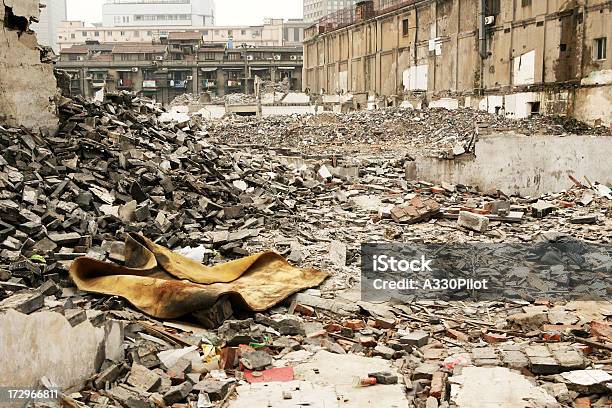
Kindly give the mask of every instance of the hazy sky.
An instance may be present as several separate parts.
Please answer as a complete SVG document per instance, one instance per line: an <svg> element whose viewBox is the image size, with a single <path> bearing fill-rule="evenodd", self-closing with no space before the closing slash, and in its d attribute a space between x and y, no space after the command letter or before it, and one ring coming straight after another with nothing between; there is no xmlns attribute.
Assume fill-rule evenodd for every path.
<svg viewBox="0 0 612 408"><path fill-rule="evenodd" d="M262 24L265 17L283 18L302 18L303 11L302 6L302 0L216 0L217 18L216 25L258 25ZM103 0L67 0L67 11L69 20L82 20L89 23L102 22L101 11Z"/></svg>

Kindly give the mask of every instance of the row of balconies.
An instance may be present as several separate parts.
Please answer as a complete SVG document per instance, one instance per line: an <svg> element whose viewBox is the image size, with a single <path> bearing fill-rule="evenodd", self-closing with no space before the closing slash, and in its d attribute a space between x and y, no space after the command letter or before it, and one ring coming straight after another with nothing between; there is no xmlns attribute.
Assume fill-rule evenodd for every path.
<svg viewBox="0 0 612 408"><path fill-rule="evenodd" d="M191 81L189 80L167 80L167 86L176 89L186 89ZM132 89L136 83L129 79L121 79L117 81L117 88L122 89ZM159 87L161 81L153 80L142 80L142 89L155 89ZM218 81L214 79L202 79L202 87L210 89L218 87L217 86ZM229 87L240 87L242 82L234 80L228 80L225 84ZM100 88L105 85L105 81L97 79L92 82L92 86L96 88Z"/></svg>

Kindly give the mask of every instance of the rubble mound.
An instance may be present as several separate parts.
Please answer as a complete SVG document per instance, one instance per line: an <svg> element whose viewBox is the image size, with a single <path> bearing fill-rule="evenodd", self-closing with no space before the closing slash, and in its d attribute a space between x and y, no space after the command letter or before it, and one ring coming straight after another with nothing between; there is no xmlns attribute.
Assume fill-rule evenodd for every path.
<svg viewBox="0 0 612 408"><path fill-rule="evenodd" d="M89 102L81 99L65 100L60 108L61 127L57 137L41 138L22 129L0 127L0 267L24 258L45 260L46 265L30 270L25 283L35 285L47 274L64 271L74 258L85 255L99 259L121 260L121 248L114 245L130 232L140 232L161 245L174 248L207 242L217 247L220 253L236 256L247 255L241 244L246 237L257 236L260 227L277 225L272 219L266 222L273 209L284 210L287 206L283 201L293 198L299 188L304 197L317 191L302 187L293 170L283 164L250 158L248 154L216 146L197 118L181 123L163 123L158 120L162 110L151 101L124 94L109 94L103 102Z"/></svg>
<svg viewBox="0 0 612 408"><path fill-rule="evenodd" d="M209 132L225 141L233 143L257 143L266 144L276 147L288 147L300 150L319 151L359 151L366 147L399 147L403 149L415 149L424 147L435 150L446 150L459 143L467 148L478 132L497 131L511 131L528 135L543 134L554 135L573 134L596 135L612 135L612 130L604 127L591 127L574 119L551 116L535 116L530 118L517 120L472 109L449 110L442 108L434 108L419 110L396 108L387 108L371 111L358 111L340 115L325 113L321 115L297 115L259 119L240 117L226 118L210 125Z"/></svg>

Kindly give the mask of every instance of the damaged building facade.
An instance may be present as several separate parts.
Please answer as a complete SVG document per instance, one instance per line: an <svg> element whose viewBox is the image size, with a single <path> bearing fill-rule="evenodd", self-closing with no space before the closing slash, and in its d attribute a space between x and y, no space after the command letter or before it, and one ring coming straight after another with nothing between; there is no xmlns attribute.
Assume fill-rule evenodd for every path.
<svg viewBox="0 0 612 408"><path fill-rule="evenodd" d="M55 101L58 93L56 81L53 72L53 65L41 62L41 55L36 36L30 28L30 23L38 21L40 14L38 1L30 0L0 0L0 45L0 112L0 123L16 126L24 126L30 129L44 133L54 133L58 127L58 120L55 114Z"/></svg>
<svg viewBox="0 0 612 408"><path fill-rule="evenodd" d="M304 89L331 94L346 92L355 94L355 106L365 106L369 96L385 96L387 105L405 101L413 106L472 107L520 119L538 113L568 115L592 124L611 125L612 69L609 40L612 35L611 15L612 2L608 0L544 1L520 0L506 1L490 0L405 0L385 2L365 1L327 17L308 29L305 35L305 70Z"/></svg>
<svg viewBox="0 0 612 408"><path fill-rule="evenodd" d="M61 50L58 68L65 70L71 75L71 94L91 97L102 88L110 91L125 90L137 92L166 104L179 95L187 93L199 94L205 92L218 96L234 93L254 93L255 78L275 82L286 81L290 89L299 90L302 86L302 47L257 47L228 49L224 43L205 43L200 32L172 32L165 44L101 44L93 41Z"/></svg>

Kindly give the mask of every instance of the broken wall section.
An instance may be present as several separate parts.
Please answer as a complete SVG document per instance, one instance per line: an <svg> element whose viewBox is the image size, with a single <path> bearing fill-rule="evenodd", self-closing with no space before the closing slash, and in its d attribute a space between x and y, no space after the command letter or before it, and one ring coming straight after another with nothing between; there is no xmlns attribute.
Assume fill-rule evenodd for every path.
<svg viewBox="0 0 612 408"><path fill-rule="evenodd" d="M38 0L0 0L0 124L5 124L11 126L23 126L30 130L47 134L54 134L58 128L58 121L55 101L58 95L56 80L53 73L53 65L49 63L42 63L36 35L28 28L32 19L38 19L40 13Z"/></svg>

